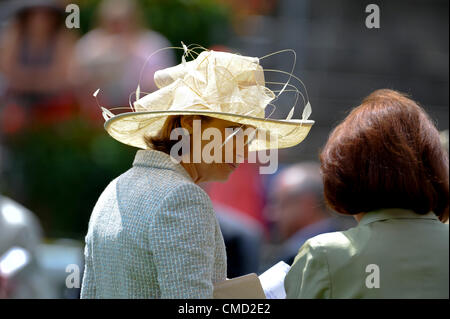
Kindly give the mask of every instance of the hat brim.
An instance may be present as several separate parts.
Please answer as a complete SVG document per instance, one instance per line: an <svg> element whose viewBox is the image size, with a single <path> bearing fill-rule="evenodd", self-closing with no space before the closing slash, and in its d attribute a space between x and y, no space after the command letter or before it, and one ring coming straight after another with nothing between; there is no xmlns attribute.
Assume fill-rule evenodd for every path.
<svg viewBox="0 0 450 319"><path fill-rule="evenodd" d="M255 138L249 145L249 151L255 151L271 149L279 149L291 147L300 143L305 139L314 123L314 120L285 120L267 119L229 113L201 110L203 111L183 110L175 110L171 111L156 111L134 112L121 113L110 118L104 124L106 130L111 137L122 143L146 150L147 146L144 140L144 135L153 136L157 134L163 126L168 116L175 115L202 115L246 125L252 126L261 131L270 133L271 138Z"/></svg>

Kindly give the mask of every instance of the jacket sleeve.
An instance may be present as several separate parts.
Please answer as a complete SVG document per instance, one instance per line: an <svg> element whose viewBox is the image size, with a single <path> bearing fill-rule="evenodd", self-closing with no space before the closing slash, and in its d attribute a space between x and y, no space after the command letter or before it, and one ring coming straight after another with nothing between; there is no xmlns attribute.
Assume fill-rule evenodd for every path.
<svg viewBox="0 0 450 319"><path fill-rule="evenodd" d="M213 298L213 288L212 279L214 263L215 239L215 229L216 217L208 196L201 188L194 184L184 184L174 189L163 199L159 209L156 213L150 231L152 235L150 245L157 271L157 278L161 293L161 298Z"/></svg>
<svg viewBox="0 0 450 319"><path fill-rule="evenodd" d="M85 261L83 278L82 283L80 299L91 299L96 298L96 289L94 275L93 271L92 258L89 247L87 242L84 251L84 255Z"/></svg>
<svg viewBox="0 0 450 319"><path fill-rule="evenodd" d="M327 258L323 247L321 247L318 243L308 240L300 249L286 277L284 282L287 300L297 298L302 299L331 298L331 286L328 267Z"/></svg>

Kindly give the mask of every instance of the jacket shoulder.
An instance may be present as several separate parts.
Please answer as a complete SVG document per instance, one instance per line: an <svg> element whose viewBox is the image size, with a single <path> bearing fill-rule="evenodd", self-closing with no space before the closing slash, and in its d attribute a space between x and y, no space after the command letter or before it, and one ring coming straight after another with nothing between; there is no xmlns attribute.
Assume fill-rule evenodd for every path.
<svg viewBox="0 0 450 319"><path fill-rule="evenodd" d="M323 247L329 250L336 250L347 249L351 247L354 242L354 238L359 236L361 232L357 227L354 227L344 231L340 231L320 234L314 237L310 238L307 242L312 247Z"/></svg>
<svg viewBox="0 0 450 319"><path fill-rule="evenodd" d="M162 169L146 167L133 167L119 177L118 176L116 189L120 208L124 209L132 207L138 211L153 211L181 209L194 205L199 206L202 210L213 211L212 204L209 197L203 189L192 181L179 173L169 169Z"/></svg>

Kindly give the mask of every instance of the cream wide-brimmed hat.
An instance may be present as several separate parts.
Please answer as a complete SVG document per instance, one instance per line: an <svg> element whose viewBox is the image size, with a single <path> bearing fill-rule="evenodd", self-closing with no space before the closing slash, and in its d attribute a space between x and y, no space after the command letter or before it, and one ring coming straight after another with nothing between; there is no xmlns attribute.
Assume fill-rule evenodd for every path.
<svg viewBox="0 0 450 319"><path fill-rule="evenodd" d="M148 148L143 136L156 136L163 126L168 116L175 115L202 115L246 125L251 126L265 134L257 134L248 146L249 151L291 147L297 145L305 139L314 121L305 119L299 120L291 119L292 110L288 119L280 120L265 118L265 108L276 96L273 91L265 87L264 70L260 65L258 58L248 57L230 53L205 50L194 59L187 62L183 59L181 64L155 72L154 77L155 84L159 89L136 100L133 105L132 111L115 115L103 107L103 115L106 120L105 129L113 138L125 144L144 149ZM267 139L268 132L273 138ZM307 107L311 108L308 101Z"/></svg>

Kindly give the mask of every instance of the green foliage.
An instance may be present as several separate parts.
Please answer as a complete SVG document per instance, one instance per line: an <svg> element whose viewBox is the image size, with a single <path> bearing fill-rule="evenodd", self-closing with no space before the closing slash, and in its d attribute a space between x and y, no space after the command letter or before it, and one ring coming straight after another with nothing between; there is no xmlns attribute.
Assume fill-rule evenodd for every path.
<svg viewBox="0 0 450 319"><path fill-rule="evenodd" d="M43 224L46 236L80 238L86 233L89 217L96 202L101 193L110 181L131 167L132 162L136 149L123 145L109 137L105 131L89 125L82 119L75 119L50 126L29 129L7 139L7 146L10 150L13 157L8 171L12 173L2 181L4 192L11 197L18 200L37 215ZM23 181L17 185L17 179Z"/></svg>

